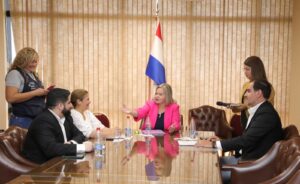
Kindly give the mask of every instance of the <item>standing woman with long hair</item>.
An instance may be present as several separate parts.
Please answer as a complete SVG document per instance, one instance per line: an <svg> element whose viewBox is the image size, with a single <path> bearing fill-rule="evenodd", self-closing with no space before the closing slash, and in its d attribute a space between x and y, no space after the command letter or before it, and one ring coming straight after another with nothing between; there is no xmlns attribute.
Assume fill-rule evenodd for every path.
<svg viewBox="0 0 300 184"><path fill-rule="evenodd" d="M262 61L259 57L255 56L249 56L244 62L244 73L247 78L250 81L248 81L244 83L242 88L240 97L241 103L239 106L230 106L233 112L238 113L236 112L241 112L241 123L244 129L246 126L249 114L247 110L248 110L248 106L247 106L245 94L251 83L251 82L255 81L264 80L268 81L267 78L264 65ZM271 88L271 94L268 100L268 101L274 105L274 100L275 92L273 86Z"/></svg>
<svg viewBox="0 0 300 184"><path fill-rule="evenodd" d="M39 60L39 55L33 48L25 47L18 52L9 71L6 76L5 81L6 85L5 89L5 93L7 102L11 104L12 110L9 123L10 126L14 125L19 126L24 128L28 128L35 117L42 112L45 107L45 97L49 91L43 87L43 85L38 76L36 70Z"/></svg>

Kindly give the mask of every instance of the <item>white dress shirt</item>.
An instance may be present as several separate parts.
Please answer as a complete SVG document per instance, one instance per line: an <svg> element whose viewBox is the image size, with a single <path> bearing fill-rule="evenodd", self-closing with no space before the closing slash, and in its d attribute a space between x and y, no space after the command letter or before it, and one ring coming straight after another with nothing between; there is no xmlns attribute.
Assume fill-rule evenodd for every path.
<svg viewBox="0 0 300 184"><path fill-rule="evenodd" d="M247 126L248 128L250 121L251 123L251 120L259 107L260 107L261 104L265 102L264 100L263 102L259 103L252 107L251 107L248 109L249 115L245 129L247 129ZM216 141L216 146L218 149L222 149L222 147L220 141Z"/></svg>
<svg viewBox="0 0 300 184"><path fill-rule="evenodd" d="M74 125L83 133L85 137L90 137L91 134L93 130L95 130L98 128L103 129L101 128L105 128L105 127L95 116L92 112L88 110L84 111L84 117L83 116L81 113L74 109L72 109L71 112L71 117L72 115ZM85 120L84 118L85 117Z"/></svg>
<svg viewBox="0 0 300 184"><path fill-rule="evenodd" d="M266 101L264 101L260 103L252 107L251 107L248 109L249 115L245 129L248 129L246 128L250 125L249 124L255 113L261 104L265 102Z"/></svg>
<svg viewBox="0 0 300 184"><path fill-rule="evenodd" d="M58 121L60 126L63 133L64 141L64 143L67 143L68 141L66 135L65 126L64 128L65 117L60 118L55 112L50 109L48 109L56 118ZM76 144L76 152L79 153L83 153L85 152L85 148L84 144L79 144L75 141L74 140L70 140L70 142L73 142L71 143Z"/></svg>

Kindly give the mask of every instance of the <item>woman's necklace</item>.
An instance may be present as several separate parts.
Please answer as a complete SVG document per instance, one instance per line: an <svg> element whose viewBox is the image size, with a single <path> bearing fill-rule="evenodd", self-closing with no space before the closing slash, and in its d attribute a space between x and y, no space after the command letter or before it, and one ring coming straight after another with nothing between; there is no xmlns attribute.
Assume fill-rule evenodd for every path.
<svg viewBox="0 0 300 184"><path fill-rule="evenodd" d="M163 107L164 108L159 108L158 117L161 118L161 116L164 112L165 108Z"/></svg>

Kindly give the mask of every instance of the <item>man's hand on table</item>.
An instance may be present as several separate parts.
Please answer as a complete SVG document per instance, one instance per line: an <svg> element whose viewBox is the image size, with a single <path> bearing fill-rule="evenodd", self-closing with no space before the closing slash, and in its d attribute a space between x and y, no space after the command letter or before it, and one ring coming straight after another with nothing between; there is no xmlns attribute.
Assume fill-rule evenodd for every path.
<svg viewBox="0 0 300 184"><path fill-rule="evenodd" d="M212 137L207 138L209 139L203 140L200 139L196 145L196 147L201 147L212 148L216 148L216 141L219 141L220 139L219 137L215 136L210 136Z"/></svg>
<svg viewBox="0 0 300 184"><path fill-rule="evenodd" d="M85 152L92 152L93 150L93 145L91 141L87 141L83 142L83 143L85 147Z"/></svg>

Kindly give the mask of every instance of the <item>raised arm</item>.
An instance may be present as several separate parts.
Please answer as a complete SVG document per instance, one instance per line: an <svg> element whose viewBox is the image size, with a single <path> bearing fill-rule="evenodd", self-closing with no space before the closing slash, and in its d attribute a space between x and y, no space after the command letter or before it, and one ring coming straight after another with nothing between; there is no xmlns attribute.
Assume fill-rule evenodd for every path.
<svg viewBox="0 0 300 184"><path fill-rule="evenodd" d="M138 116L138 112L135 110L133 110L129 108L125 105L123 103L122 111L127 114L132 116L133 118L137 118Z"/></svg>

